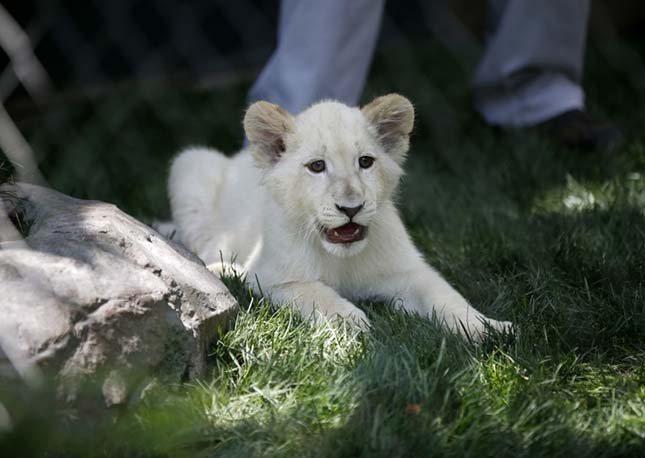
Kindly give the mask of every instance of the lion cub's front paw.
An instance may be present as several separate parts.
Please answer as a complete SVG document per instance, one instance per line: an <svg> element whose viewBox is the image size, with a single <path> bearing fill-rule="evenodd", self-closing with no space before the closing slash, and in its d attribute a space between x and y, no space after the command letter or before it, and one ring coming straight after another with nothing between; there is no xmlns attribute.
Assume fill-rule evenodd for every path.
<svg viewBox="0 0 645 458"><path fill-rule="evenodd" d="M369 329L370 325L369 320L364 312L359 308L348 302L347 304L343 303L336 304L334 307L329 307L326 311L318 310L316 314L315 321L319 321L319 317L323 321L339 323L346 323L355 328L365 331Z"/></svg>
<svg viewBox="0 0 645 458"><path fill-rule="evenodd" d="M511 333L515 332L514 326L512 322L508 321L502 321L494 320L490 319L492 320L488 320L488 325L489 323L490 327L500 332L507 332Z"/></svg>
<svg viewBox="0 0 645 458"><path fill-rule="evenodd" d="M514 332L513 324L509 321L500 321L492 319L487 319L485 318L476 322L469 322L466 329L469 336L477 342L481 342L485 336L489 334L491 329L500 332L506 332L510 333Z"/></svg>
<svg viewBox="0 0 645 458"><path fill-rule="evenodd" d="M369 320L364 312L358 308L354 307L354 309L347 315L342 317L352 325L364 331L368 330L370 328L370 324Z"/></svg>

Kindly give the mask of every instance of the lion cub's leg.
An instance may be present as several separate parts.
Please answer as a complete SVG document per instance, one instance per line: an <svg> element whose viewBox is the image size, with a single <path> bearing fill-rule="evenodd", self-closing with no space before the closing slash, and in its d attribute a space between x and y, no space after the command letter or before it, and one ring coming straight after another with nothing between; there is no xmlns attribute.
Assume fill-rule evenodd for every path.
<svg viewBox="0 0 645 458"><path fill-rule="evenodd" d="M452 330L462 333L466 332L476 340L480 340L486 333L487 325L494 329L500 330L512 328L512 323L505 321L499 321L488 318L470 305L463 296L459 293L431 267L423 265L412 271L401 272L393 277L388 284L388 289L385 293L402 301L401 306L407 310L417 312L430 317L434 314Z"/></svg>
<svg viewBox="0 0 645 458"><path fill-rule="evenodd" d="M334 290L321 282L312 281L310 282L291 282L275 285L270 288L269 294L273 302L286 304L301 312L304 317L316 320L322 317L329 319L343 318L362 328L366 328L370 324L364 312L349 301L343 298Z"/></svg>

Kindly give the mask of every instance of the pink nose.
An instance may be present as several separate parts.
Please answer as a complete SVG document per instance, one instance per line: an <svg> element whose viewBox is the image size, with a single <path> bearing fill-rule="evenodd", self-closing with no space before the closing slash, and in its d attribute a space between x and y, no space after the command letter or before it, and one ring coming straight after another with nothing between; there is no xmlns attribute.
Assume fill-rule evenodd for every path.
<svg viewBox="0 0 645 458"><path fill-rule="evenodd" d="M347 215L350 219L356 215L363 207L362 203L361 205L354 207L347 207L336 205L336 208L341 212Z"/></svg>

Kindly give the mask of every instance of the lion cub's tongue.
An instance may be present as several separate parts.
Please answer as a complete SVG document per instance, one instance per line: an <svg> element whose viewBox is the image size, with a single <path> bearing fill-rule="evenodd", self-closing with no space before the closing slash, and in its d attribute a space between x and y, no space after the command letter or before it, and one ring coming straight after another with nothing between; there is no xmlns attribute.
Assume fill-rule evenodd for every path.
<svg viewBox="0 0 645 458"><path fill-rule="evenodd" d="M348 223L344 225L333 229L327 229L327 238L330 242L335 243L348 243L360 240L364 237L364 226L354 223Z"/></svg>

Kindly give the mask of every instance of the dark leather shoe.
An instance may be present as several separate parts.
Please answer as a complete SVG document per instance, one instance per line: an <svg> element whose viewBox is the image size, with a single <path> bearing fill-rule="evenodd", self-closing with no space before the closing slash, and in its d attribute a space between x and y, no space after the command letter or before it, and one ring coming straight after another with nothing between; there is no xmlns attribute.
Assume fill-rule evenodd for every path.
<svg viewBox="0 0 645 458"><path fill-rule="evenodd" d="M593 119L587 112L577 109L566 112L537 125L537 130L550 138L557 143L563 146L588 152L610 152L623 143L624 137L620 128L610 122Z"/></svg>

